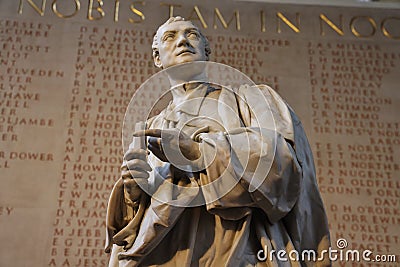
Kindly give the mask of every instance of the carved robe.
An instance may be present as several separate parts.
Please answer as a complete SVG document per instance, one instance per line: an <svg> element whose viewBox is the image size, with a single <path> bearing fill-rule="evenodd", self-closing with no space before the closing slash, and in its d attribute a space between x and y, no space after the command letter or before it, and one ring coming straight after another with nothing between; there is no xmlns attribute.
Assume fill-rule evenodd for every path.
<svg viewBox="0 0 400 267"><path fill-rule="evenodd" d="M186 90L182 86L172 89L173 101L160 114L148 121L148 128L179 128L199 142L206 168L202 171L179 170L149 154L148 159L153 168L149 180L150 198L133 245L127 250L114 246L118 250L119 266L307 266L330 266L329 259L314 262L293 260L288 254L295 249L300 255L303 250L314 250L317 256L330 245L326 215L316 182L314 165L310 148L300 121L287 104L268 86L243 86L235 91L202 83L195 88ZM272 251L286 250L287 261L278 260Z"/></svg>

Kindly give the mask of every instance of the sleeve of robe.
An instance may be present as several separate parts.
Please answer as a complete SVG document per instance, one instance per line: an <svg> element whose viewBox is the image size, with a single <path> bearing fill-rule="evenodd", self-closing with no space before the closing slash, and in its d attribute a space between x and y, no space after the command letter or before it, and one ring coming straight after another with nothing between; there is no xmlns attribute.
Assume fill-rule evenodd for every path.
<svg viewBox="0 0 400 267"><path fill-rule="evenodd" d="M199 137L206 167L206 171L200 174L200 180L208 211L224 218L233 220L242 218L250 212L250 207L257 207L263 210L271 223L278 221L287 214L294 206L299 196L302 172L294 150L293 133L293 126L288 108L278 95L272 95L269 89L262 86L255 87L241 86L236 95L237 115L241 121L239 127L228 127L227 132L209 133L203 133ZM228 116L230 120L234 119L235 107L227 114L219 114L223 117ZM232 106L232 103L221 103L225 105ZM227 102L221 99L220 102Z"/></svg>

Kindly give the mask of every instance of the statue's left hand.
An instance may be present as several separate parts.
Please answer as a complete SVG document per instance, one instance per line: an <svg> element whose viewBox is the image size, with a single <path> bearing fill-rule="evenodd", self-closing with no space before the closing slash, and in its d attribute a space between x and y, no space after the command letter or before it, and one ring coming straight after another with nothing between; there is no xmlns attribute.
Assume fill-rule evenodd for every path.
<svg viewBox="0 0 400 267"><path fill-rule="evenodd" d="M181 131L175 128L171 129L149 129L142 131L133 133L134 136L142 136L144 135L149 137L148 142L148 147L151 152L162 161L167 162L183 165L190 164L190 162L197 160L201 157L201 152L199 147L199 143L191 139L188 135Z"/></svg>

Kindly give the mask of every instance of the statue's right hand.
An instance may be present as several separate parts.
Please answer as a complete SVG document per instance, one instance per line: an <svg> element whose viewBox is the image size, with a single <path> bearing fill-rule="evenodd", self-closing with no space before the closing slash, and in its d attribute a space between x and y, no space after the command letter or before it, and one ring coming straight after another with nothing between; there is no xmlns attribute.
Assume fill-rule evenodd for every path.
<svg viewBox="0 0 400 267"><path fill-rule="evenodd" d="M146 179L149 177L149 173L152 169L146 160L147 156L147 151L142 149L137 149L131 148L125 153L123 163L121 167L121 176L123 180L125 189L127 190L130 196L131 200L137 200L141 193L141 191L135 179Z"/></svg>
<svg viewBox="0 0 400 267"><path fill-rule="evenodd" d="M147 179L149 176L148 171L149 173L152 169L148 163L146 159L147 155L147 151L142 149L127 149L129 150L125 153L123 163L121 167L121 174L122 178L142 178Z"/></svg>

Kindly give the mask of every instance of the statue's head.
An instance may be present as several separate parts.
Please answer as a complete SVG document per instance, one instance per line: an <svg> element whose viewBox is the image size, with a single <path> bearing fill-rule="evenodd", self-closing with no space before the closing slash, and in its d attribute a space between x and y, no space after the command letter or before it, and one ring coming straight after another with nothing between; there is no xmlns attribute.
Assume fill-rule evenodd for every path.
<svg viewBox="0 0 400 267"><path fill-rule="evenodd" d="M166 22L159 27L154 37L152 46L154 62L157 67L165 69L165 68L176 65L181 63L197 61L208 61L211 52L208 40L200 31L198 27L194 25L191 21L186 21L183 17L178 16L169 18Z"/></svg>

